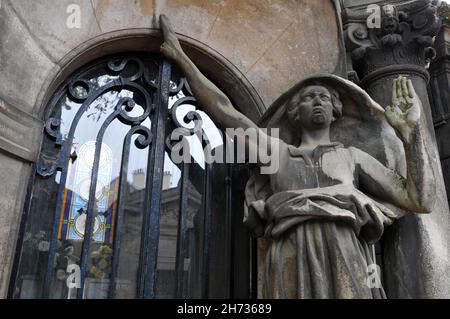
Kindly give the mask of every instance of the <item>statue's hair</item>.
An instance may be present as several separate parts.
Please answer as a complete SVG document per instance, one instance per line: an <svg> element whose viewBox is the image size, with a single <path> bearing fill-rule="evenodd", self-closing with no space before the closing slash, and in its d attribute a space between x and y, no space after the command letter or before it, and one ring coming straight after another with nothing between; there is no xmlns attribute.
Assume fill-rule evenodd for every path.
<svg viewBox="0 0 450 319"><path fill-rule="evenodd" d="M319 82L313 82L299 89L299 91L291 97L287 104L286 112L290 112L295 107L297 107L298 103L297 99L301 92L308 87L313 86L320 86L326 88L329 92L331 96L331 100L333 107L333 115L336 120L342 116L342 112L343 104L341 100L340 101L339 93L337 90L332 87L323 84Z"/></svg>

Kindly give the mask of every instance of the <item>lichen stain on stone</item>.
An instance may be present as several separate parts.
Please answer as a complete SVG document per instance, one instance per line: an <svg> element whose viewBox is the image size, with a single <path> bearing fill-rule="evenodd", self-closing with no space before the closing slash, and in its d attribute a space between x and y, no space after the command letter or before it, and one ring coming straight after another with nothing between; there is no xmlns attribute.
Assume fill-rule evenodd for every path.
<svg viewBox="0 0 450 319"><path fill-rule="evenodd" d="M142 15L147 16L152 16L154 12L154 9L152 8L156 8L161 5L160 2L165 2L162 0L139 0L139 3L141 10Z"/></svg>
<svg viewBox="0 0 450 319"><path fill-rule="evenodd" d="M110 0L97 0L94 8L97 13L102 13L106 7L110 6L109 5Z"/></svg>

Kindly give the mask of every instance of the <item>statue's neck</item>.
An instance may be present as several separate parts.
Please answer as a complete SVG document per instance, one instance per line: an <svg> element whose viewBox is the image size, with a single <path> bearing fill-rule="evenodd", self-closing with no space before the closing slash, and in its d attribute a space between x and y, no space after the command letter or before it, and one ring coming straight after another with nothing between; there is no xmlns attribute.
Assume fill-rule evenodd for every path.
<svg viewBox="0 0 450 319"><path fill-rule="evenodd" d="M330 134L329 127L325 127L327 128L312 130L302 130L302 135L301 140L300 149L311 150L315 149L317 146L326 144L330 144Z"/></svg>

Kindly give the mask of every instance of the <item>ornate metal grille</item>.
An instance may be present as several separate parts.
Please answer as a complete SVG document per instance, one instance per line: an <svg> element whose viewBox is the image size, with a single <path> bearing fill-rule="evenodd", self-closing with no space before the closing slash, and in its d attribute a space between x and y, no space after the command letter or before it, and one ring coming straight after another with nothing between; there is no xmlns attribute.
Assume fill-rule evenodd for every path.
<svg viewBox="0 0 450 319"><path fill-rule="evenodd" d="M15 298L116 298L219 297L250 296L250 240L243 229L235 226L242 209L232 202L242 200L242 195L234 196L232 174L246 174L245 170L237 170L229 164L209 164L202 162L201 153L190 154L198 163L173 163L170 154L186 144L171 139L171 134L177 127L193 150L206 146L218 149L223 148L223 140L207 115L197 109L197 105L187 82L176 68L156 55L137 54L111 57L97 61L83 68L62 85L50 102L45 119L45 135L39 160L34 167L35 173L30 181L20 232L9 296ZM236 253L234 238L245 238L239 244L240 250ZM198 138L207 130L207 141ZM225 190L219 195L213 195L216 189Z"/></svg>

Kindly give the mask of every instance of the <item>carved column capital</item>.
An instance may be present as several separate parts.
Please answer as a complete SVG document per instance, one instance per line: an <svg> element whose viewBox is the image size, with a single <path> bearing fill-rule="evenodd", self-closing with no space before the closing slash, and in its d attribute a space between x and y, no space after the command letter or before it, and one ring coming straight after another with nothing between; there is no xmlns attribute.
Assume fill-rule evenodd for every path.
<svg viewBox="0 0 450 319"><path fill-rule="evenodd" d="M343 14L344 30L347 50L351 56L353 67L361 79L365 78L375 72L389 71L385 68L395 68L395 72L399 72L402 67L407 65L406 69L415 69L419 73L423 73L426 78L425 68L435 56L435 51L432 46L434 38L439 30L441 23L437 13L437 6L430 0L415 0L379 6L378 9L369 10L365 7L354 9L346 9Z"/></svg>

